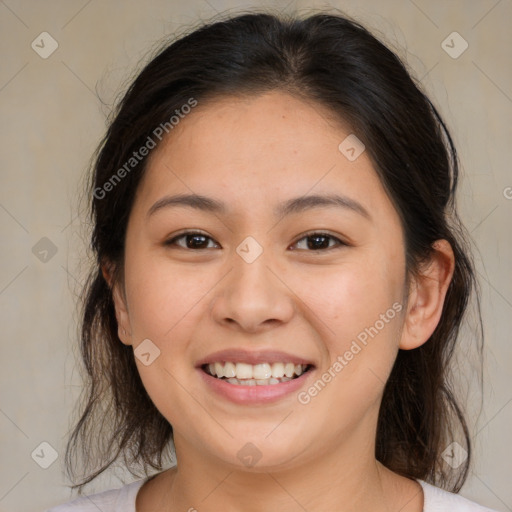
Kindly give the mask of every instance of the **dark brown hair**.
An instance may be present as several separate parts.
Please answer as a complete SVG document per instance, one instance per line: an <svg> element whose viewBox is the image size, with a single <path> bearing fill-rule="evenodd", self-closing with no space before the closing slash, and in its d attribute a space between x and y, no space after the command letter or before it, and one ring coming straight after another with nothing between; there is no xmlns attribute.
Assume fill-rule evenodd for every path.
<svg viewBox="0 0 512 512"><path fill-rule="evenodd" d="M327 107L339 119L347 123L366 146L366 150L401 219L405 240L407 273L410 278L431 255L433 241L446 238L455 253L455 271L447 293L440 322L429 340L417 349L399 352L385 389L377 427L376 458L396 473L459 491L468 473L471 451L470 438L464 417L449 383L449 368L459 329L472 294L478 292L465 231L457 215L454 203L459 170L457 153L449 133L435 107L409 73L400 59L360 24L339 14L315 14L303 19L258 12L210 22L166 46L139 73L115 110L107 132L97 152L89 189L93 225L92 246L96 261L83 292L81 352L86 372L86 384L79 419L69 439L66 452L68 474L75 477L75 464L86 470L78 491L122 456L129 471L137 463L161 471L165 454L171 454L172 428L151 401L139 377L132 348L120 342L111 290L102 274L101 265L109 262L115 269L115 279L122 283L125 232L133 201L147 162L146 156L111 187L104 187L156 130L193 97L200 104L208 100L233 95L254 95L278 89ZM440 453L456 439L470 454L463 465L454 471L441 460Z"/></svg>

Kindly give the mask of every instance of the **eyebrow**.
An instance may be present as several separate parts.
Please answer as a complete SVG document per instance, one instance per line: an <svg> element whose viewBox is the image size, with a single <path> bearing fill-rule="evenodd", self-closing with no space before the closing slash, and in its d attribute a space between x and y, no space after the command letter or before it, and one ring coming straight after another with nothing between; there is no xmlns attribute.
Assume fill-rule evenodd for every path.
<svg viewBox="0 0 512 512"><path fill-rule="evenodd" d="M335 207L353 211L364 217L368 220L371 220L371 216L364 206L355 200L348 197L336 194L329 194L325 195L310 195L294 198L286 201L277 206L274 213L277 217L300 213L313 208L331 207ZM178 194L180 195L164 196L153 204L146 214L148 218L157 212L165 208L176 207L186 207L221 215L226 214L228 210L225 203L213 198L197 194Z"/></svg>

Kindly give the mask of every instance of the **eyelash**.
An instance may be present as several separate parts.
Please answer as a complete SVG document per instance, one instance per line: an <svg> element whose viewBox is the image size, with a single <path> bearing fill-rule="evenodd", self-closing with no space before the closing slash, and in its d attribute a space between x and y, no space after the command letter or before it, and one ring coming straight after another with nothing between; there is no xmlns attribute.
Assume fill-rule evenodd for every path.
<svg viewBox="0 0 512 512"><path fill-rule="evenodd" d="M303 240L308 238L312 238L315 236L319 236L323 237L328 238L337 242L337 245L323 249L318 249L306 250L306 252L325 252L344 246L349 246L349 244L344 242L338 238L328 233L320 231L313 231L305 234L292 245L294 245ZM164 242L164 246L170 246L177 245L176 242L178 240L190 236L198 235L207 239L214 240L208 236L203 233L194 231L187 231L176 236ZM186 250L199 251L203 251L208 249L206 248L192 249L187 247L177 246Z"/></svg>

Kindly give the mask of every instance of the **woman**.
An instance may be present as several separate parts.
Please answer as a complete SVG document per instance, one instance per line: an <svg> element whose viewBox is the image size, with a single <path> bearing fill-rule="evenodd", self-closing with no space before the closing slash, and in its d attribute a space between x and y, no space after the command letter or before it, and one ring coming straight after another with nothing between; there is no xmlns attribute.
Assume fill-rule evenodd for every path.
<svg viewBox="0 0 512 512"><path fill-rule="evenodd" d="M458 173L457 155L449 134L434 106L411 78L398 58L359 24L342 16L314 15L302 20L254 13L208 24L164 48L140 73L121 102L98 153L91 184L95 267L86 288L81 347L89 383L84 410L68 444L67 463L72 474L79 445L91 471L77 488L94 479L122 455L127 467L140 462L160 471L150 477L51 509L55 512L70 510L135 511L327 511L474 511L489 510L448 491L459 491L467 475L471 450L468 428L448 382L449 361L474 283L474 272L454 205ZM178 464L161 472L172 441Z"/></svg>

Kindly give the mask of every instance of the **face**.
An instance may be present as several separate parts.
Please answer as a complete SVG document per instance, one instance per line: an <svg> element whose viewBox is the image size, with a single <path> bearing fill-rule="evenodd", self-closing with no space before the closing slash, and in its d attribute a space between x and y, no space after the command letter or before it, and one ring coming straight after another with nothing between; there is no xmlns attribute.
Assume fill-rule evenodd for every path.
<svg viewBox="0 0 512 512"><path fill-rule="evenodd" d="M397 354L403 321L405 272L404 240L399 217L386 194L365 151L352 162L338 146L352 132L330 118L321 105L307 103L277 91L247 99L227 98L198 106L174 128L167 140L153 152L130 215L126 239L123 300L116 298L118 320L127 333L119 336L136 350L136 363L147 392L161 413L173 425L177 454L196 451L217 462L251 470L288 468L307 463L321 456L339 459L340 451L373 453L376 423L383 389ZM203 195L211 201L180 203L170 199L173 195ZM209 375L210 371L227 376L222 378ZM295 378L281 378L284 371Z"/></svg>

